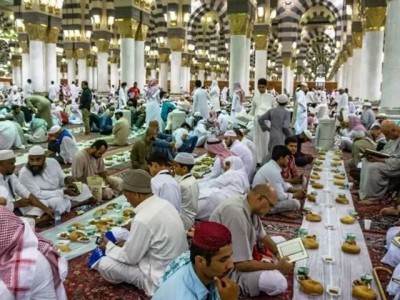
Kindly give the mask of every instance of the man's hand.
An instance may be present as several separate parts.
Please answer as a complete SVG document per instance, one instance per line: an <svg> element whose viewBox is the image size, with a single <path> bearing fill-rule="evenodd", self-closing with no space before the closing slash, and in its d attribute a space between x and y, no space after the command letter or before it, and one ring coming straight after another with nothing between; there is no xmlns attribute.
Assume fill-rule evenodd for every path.
<svg viewBox="0 0 400 300"><path fill-rule="evenodd" d="M79 195L79 193L77 189L78 188L73 187L69 187L64 189L64 194L68 195L69 196L74 197Z"/></svg>
<svg viewBox="0 0 400 300"><path fill-rule="evenodd" d="M286 275L293 271L294 266L293 263L289 262L289 258L285 257L281 259L280 259L276 265L276 269L282 273L284 275Z"/></svg>
<svg viewBox="0 0 400 300"><path fill-rule="evenodd" d="M100 249L104 251L106 250L106 245L107 247L108 240L103 233L102 237L103 241L99 246Z"/></svg>
<svg viewBox="0 0 400 300"><path fill-rule="evenodd" d="M7 200L3 197L0 197L0 204L1 206L5 206L7 204Z"/></svg>
<svg viewBox="0 0 400 300"><path fill-rule="evenodd" d="M293 198L302 200L305 199L306 195L306 192L303 190L299 190L293 194Z"/></svg>
<svg viewBox="0 0 400 300"><path fill-rule="evenodd" d="M118 188L118 183L116 181L110 180L108 176L107 175L107 180L106 180L109 185L111 189L115 189Z"/></svg>
<svg viewBox="0 0 400 300"><path fill-rule="evenodd" d="M372 155L369 155L366 157L369 162L374 162L385 163L385 159L384 158L380 158Z"/></svg>
<svg viewBox="0 0 400 300"><path fill-rule="evenodd" d="M72 184L73 184L74 181L76 181L74 177L70 176L66 176L64 179L64 182L66 186L68 186Z"/></svg>
<svg viewBox="0 0 400 300"><path fill-rule="evenodd" d="M240 291L239 286L228 278L228 277L221 278L215 277L214 280L218 291L219 297L220 295L221 300L234 300L238 299Z"/></svg>
<svg viewBox="0 0 400 300"><path fill-rule="evenodd" d="M54 214L53 210L47 207L42 203L35 197L29 197L28 200L30 205L33 206L40 208L48 215L52 218L54 219Z"/></svg>

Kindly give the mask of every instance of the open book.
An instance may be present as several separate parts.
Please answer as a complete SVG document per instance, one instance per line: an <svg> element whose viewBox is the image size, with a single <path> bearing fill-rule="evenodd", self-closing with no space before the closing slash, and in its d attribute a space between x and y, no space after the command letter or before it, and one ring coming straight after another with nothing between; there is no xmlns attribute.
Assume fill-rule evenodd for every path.
<svg viewBox="0 0 400 300"><path fill-rule="evenodd" d="M392 243L396 246L400 248L400 236L396 236L392 239Z"/></svg>
<svg viewBox="0 0 400 300"><path fill-rule="evenodd" d="M277 244L278 251L281 257L288 257L290 261L291 262L295 262L303 259L308 258L308 254L305 248L301 239L302 238L297 238Z"/></svg>
<svg viewBox="0 0 400 300"><path fill-rule="evenodd" d="M365 150L365 151L363 155L365 157L369 155L374 156L381 158L389 158L390 156L391 155L387 154L373 150L369 149Z"/></svg>

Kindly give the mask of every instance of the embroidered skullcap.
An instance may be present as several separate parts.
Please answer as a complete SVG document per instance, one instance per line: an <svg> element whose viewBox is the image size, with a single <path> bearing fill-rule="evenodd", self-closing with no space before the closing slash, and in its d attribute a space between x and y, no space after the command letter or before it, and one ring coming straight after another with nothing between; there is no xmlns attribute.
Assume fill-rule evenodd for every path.
<svg viewBox="0 0 400 300"><path fill-rule="evenodd" d="M365 102L364 101L363 106L369 107L372 107L372 104L369 102Z"/></svg>
<svg viewBox="0 0 400 300"><path fill-rule="evenodd" d="M277 102L280 104L284 104L288 102L289 100L290 99L286 96L288 95L282 94L277 97Z"/></svg>
<svg viewBox="0 0 400 300"><path fill-rule="evenodd" d="M237 137L237 133L236 135L235 131L231 130L229 130L225 132L224 137Z"/></svg>
<svg viewBox="0 0 400 300"><path fill-rule="evenodd" d="M34 156L38 156L45 155L45 150L40 146L36 145L36 146L31 147L28 154Z"/></svg>
<svg viewBox="0 0 400 300"><path fill-rule="evenodd" d="M199 112L195 112L193 116L196 117L202 117L201 113Z"/></svg>
<svg viewBox="0 0 400 300"><path fill-rule="evenodd" d="M175 157L174 160L178 163L185 165L194 165L195 163L195 161L193 155L189 153L181 152L182 153L178 153Z"/></svg>
<svg viewBox="0 0 400 300"><path fill-rule="evenodd" d="M129 191L144 194L148 194L152 193L151 186L151 177L149 173L143 170L139 169L134 169L136 170L129 170L125 175L123 179L123 189Z"/></svg>
<svg viewBox="0 0 400 300"><path fill-rule="evenodd" d="M217 251L221 248L231 244L232 242L232 238L230 230L225 226L219 223L208 221L204 221L199 223L195 228L192 243L196 246L202 249L210 251Z"/></svg>
<svg viewBox="0 0 400 300"><path fill-rule="evenodd" d="M311 140L313 138L312 133L308 130L304 130L303 132L306 136L307 138Z"/></svg>
<svg viewBox="0 0 400 300"><path fill-rule="evenodd" d="M14 152L11 150L0 150L0 161L8 160L14 158L15 158Z"/></svg>
<svg viewBox="0 0 400 300"><path fill-rule="evenodd" d="M54 134L61 130L61 127L59 125L55 125L51 127L48 133L50 134Z"/></svg>

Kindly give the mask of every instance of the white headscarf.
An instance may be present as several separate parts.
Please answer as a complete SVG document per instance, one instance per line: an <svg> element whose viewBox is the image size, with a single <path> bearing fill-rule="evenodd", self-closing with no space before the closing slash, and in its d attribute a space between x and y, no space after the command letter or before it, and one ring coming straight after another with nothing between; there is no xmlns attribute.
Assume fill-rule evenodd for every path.
<svg viewBox="0 0 400 300"><path fill-rule="evenodd" d="M220 91L217 80L214 80L212 81L211 90L215 89L219 95Z"/></svg>

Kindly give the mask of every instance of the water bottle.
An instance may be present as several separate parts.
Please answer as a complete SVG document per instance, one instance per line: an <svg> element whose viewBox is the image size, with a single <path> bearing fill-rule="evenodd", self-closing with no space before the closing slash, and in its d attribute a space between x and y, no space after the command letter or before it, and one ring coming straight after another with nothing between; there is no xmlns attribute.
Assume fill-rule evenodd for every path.
<svg viewBox="0 0 400 300"><path fill-rule="evenodd" d="M54 213L55 226L57 226L61 224L62 223L61 220L61 214L59 210L56 210Z"/></svg>

